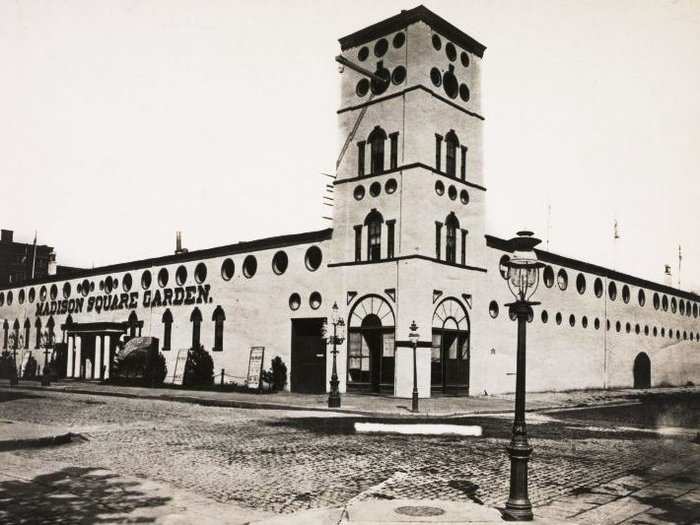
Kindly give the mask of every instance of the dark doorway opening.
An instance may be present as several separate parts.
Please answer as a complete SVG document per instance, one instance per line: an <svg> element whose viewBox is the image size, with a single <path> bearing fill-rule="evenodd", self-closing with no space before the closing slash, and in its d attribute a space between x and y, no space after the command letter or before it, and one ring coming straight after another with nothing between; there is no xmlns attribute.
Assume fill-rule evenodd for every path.
<svg viewBox="0 0 700 525"><path fill-rule="evenodd" d="M322 333L324 318L309 318L305 319L292 319L291 363L290 382L290 388L292 392L313 393L324 393L326 389L326 345Z"/></svg>
<svg viewBox="0 0 700 525"><path fill-rule="evenodd" d="M67 373L68 344L64 343L55 343L53 356L55 368L55 372L58 378L65 378Z"/></svg>
<svg viewBox="0 0 700 525"><path fill-rule="evenodd" d="M642 352L636 356L633 368L634 384L634 388L646 389L651 387L651 365L650 360L647 354Z"/></svg>
<svg viewBox="0 0 700 525"><path fill-rule="evenodd" d="M394 327L383 327L379 317L374 314L369 314L363 319L360 328L351 328L349 335L348 372L348 386L355 389L377 393L384 391L393 391L395 365L394 348Z"/></svg>
<svg viewBox="0 0 700 525"><path fill-rule="evenodd" d="M84 335L80 335L81 342L80 353L80 372L79 377L85 379L92 379L93 377L95 362L95 355L96 337L93 335Z"/></svg>
<svg viewBox="0 0 700 525"><path fill-rule="evenodd" d="M431 356L431 389L445 393L454 393L469 394L470 357L469 346L469 333L465 331L445 329L433 329Z"/></svg>

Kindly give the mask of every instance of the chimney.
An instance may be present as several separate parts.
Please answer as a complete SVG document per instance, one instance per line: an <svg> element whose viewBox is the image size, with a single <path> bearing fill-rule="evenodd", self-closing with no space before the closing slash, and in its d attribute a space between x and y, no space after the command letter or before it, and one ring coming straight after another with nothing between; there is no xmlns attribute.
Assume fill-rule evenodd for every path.
<svg viewBox="0 0 700 525"><path fill-rule="evenodd" d="M669 265L665 265L664 278L664 284L667 286L672 286L672 281L671 266Z"/></svg>
<svg viewBox="0 0 700 525"><path fill-rule="evenodd" d="M0 241L5 242L13 242L13 230L9 230L3 229L1 230L0 231Z"/></svg>
<svg viewBox="0 0 700 525"><path fill-rule="evenodd" d="M56 257L55 253L51 253L49 256L48 267L48 275L56 275L57 271L57 268Z"/></svg>
<svg viewBox="0 0 700 525"><path fill-rule="evenodd" d="M187 253L187 249L182 247L182 238L181 231L176 231L176 245L175 254Z"/></svg>

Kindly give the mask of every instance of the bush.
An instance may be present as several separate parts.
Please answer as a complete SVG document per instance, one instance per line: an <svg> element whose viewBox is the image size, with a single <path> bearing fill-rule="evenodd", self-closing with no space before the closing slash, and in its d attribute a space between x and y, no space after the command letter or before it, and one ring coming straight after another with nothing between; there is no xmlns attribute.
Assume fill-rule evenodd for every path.
<svg viewBox="0 0 700 525"><path fill-rule="evenodd" d="M200 347L189 349L183 380L183 386L201 386L212 385L214 380L213 375L214 364L211 355L204 349L202 345L198 345Z"/></svg>
<svg viewBox="0 0 700 525"><path fill-rule="evenodd" d="M25 379L30 379L36 377L37 365L37 361L33 356L29 356L29 357L23 371L22 377Z"/></svg>
<svg viewBox="0 0 700 525"><path fill-rule="evenodd" d="M263 371L262 380L266 383L270 384L273 391L282 391L287 382L287 367L279 356L276 356L271 363L271 367L268 371Z"/></svg>
<svg viewBox="0 0 700 525"><path fill-rule="evenodd" d="M149 386L158 386L162 385L167 375L167 369L165 357L162 353L158 352L150 361L146 366L144 370L144 385Z"/></svg>
<svg viewBox="0 0 700 525"><path fill-rule="evenodd" d="M0 355L0 378L4 378L7 379L13 377L15 370L15 366L13 358L12 353L8 351L3 351Z"/></svg>

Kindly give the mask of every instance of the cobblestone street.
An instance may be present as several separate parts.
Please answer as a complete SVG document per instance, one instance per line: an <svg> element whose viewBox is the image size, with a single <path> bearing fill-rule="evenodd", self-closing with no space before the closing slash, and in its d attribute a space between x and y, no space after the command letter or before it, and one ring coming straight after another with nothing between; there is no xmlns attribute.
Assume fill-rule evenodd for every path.
<svg viewBox="0 0 700 525"><path fill-rule="evenodd" d="M67 446L15 451L15 455L48 463L54 461L80 468L102 468L125 475L157 481L213 499L255 509L283 513L344 503L353 498L435 498L474 501L491 505L503 503L507 497L508 463L504 448L510 433L510 417L474 417L449 420L453 422L483 425L483 438L358 435L352 428L358 417L298 411L268 411L209 407L173 402L48 392L1 391L0 419L56 426L81 434L87 440ZM578 411L528 415L529 429L535 451L531 463L531 497L534 505L542 505L562 494L595 486L661 462L695 457L698 446L685 437L667 437L631 426L617 427L582 416Z"/></svg>

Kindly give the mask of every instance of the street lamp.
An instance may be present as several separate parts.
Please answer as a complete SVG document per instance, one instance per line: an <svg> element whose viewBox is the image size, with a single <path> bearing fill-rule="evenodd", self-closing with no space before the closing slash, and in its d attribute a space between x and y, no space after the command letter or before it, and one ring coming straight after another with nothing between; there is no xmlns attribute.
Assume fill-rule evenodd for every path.
<svg viewBox="0 0 700 525"><path fill-rule="evenodd" d="M40 333L40 347L44 348L44 353L45 359L43 369L43 373L41 381L42 386L50 386L50 376L48 364L48 355L53 345L52 340L51 334L48 329Z"/></svg>
<svg viewBox="0 0 700 525"><path fill-rule="evenodd" d="M331 352L333 356L332 373L330 383L330 391L328 399L328 408L339 408L341 405L341 399L338 387L339 383L337 372L337 345L341 345L344 340L345 321L339 315L339 311L337 303L335 301L332 307L331 323L333 326L333 335L329 338L329 342L333 345Z"/></svg>
<svg viewBox="0 0 700 525"><path fill-rule="evenodd" d="M417 383L417 364L416 349L419 338L418 327L414 321L412 321L408 338L412 342L413 352L413 379L412 402L412 412L419 412L419 403Z"/></svg>
<svg viewBox="0 0 700 525"><path fill-rule="evenodd" d="M506 519L529 521L533 519L532 507L528 494L528 461L533 449L528 443L525 419L525 382L526 360L526 324L533 315L532 307L541 303L529 301L539 285L539 271L543 264L538 261L534 248L541 241L533 236L532 232L522 231L509 241L514 255L505 263L506 267L502 273L508 284L509 289L515 298L515 302L507 304L510 316L516 318L518 323L517 342L515 411L511 442L507 448L511 464L509 497L504 512Z"/></svg>

